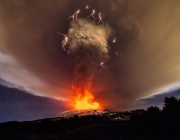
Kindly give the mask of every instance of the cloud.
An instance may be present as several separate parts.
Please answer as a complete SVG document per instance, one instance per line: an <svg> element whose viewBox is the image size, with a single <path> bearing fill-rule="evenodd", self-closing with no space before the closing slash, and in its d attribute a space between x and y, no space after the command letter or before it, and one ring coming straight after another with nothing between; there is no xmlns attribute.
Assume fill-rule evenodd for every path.
<svg viewBox="0 0 180 140"><path fill-rule="evenodd" d="M55 29L59 30L55 21L57 18L50 20L51 15L47 12L56 12L52 7L51 8L52 4L47 5L43 5L39 2L32 1L31 5L38 4L33 8L25 2L20 0L21 1L14 1L8 2L0 1L1 5L0 9L1 11L0 15L2 19L0 23L0 58L1 78L4 84L8 86L10 85L21 89L26 90L35 95L51 97L53 98L67 100L71 93L71 89L69 87L71 83L69 79L67 74L63 74L70 68L63 66L67 62L61 51L59 54L60 46L60 42ZM61 8L62 4L56 1L57 5L57 8ZM49 8L49 11L46 11L46 8ZM9 7L12 10L8 10ZM14 16L12 13L13 10Z"/></svg>
<svg viewBox="0 0 180 140"><path fill-rule="evenodd" d="M180 21L179 17L180 9L180 4L178 0L161 2L155 1L144 1L140 0L136 1L109 0L105 1L99 0L95 2L87 0L71 1L63 0L65 1L35 1L27 2L22 0L2 1L0 3L0 44L1 58L3 58L0 62L1 74L0 78L7 82L30 91L34 94L44 96L55 98L72 99L74 95L71 86L73 79L73 69L68 57L61 47L62 37L55 32L60 32L64 34L68 33L68 28L70 21L66 18L73 14L77 9L81 10L79 17L86 17L90 14L92 9L84 9L87 4L92 8L96 9L95 17L97 22L98 12L101 12L103 21L108 23L115 31L114 37L117 37L117 41L114 45L110 40L109 43L111 47L108 55L112 57L107 64L108 70L97 74L93 82L92 89L96 99L100 101L106 108L121 109L135 108L134 101L160 92L170 85L179 82L180 77L179 73L180 69L179 61L180 43ZM118 57L114 52L118 52Z"/></svg>
<svg viewBox="0 0 180 140"><path fill-rule="evenodd" d="M180 88L179 84L178 84L174 86L165 90L165 91L158 94L153 95L149 97L140 99L135 102L136 107L141 108L147 109L148 107L153 106L157 106L161 108L162 108L164 104L163 102L165 97L169 97L173 96L179 99L180 97L179 92L180 94Z"/></svg>
<svg viewBox="0 0 180 140"><path fill-rule="evenodd" d="M48 87L47 83L46 83L38 78L38 77L34 75L24 68L20 66L16 60L12 57L6 54L4 54L0 52L0 78L1 76L0 84L4 85L8 87L15 88L26 91L32 94L34 94L40 96L48 96L52 97L54 96L48 88Z"/></svg>
<svg viewBox="0 0 180 140"><path fill-rule="evenodd" d="M68 53L71 58L72 62L74 65L74 72L75 80L73 81L73 85L83 89L83 85L84 86L89 83L87 82L92 82L93 79L100 63L103 62L103 63L108 60L109 56L108 55L108 40L111 34L112 30L108 25L102 26L104 25L101 25L97 26L96 24L85 19L77 19L79 20L75 23L76 22L71 22L71 25L68 31L68 39L67 43L68 47Z"/></svg>

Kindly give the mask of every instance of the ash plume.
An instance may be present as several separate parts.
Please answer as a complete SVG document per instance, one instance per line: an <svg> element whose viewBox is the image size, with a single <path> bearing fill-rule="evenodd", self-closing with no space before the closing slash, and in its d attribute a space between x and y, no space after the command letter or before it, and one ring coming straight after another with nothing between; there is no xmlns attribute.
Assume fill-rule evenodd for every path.
<svg viewBox="0 0 180 140"><path fill-rule="evenodd" d="M28 1L22 0L0 0L0 79L0 83L9 87L14 87L27 90L34 95L49 97L69 101L74 95L70 87L74 78L74 85L83 84L82 80L90 84L93 79L93 86L91 90L98 101L110 110L126 110L138 108L136 102L140 99L158 94L170 87L179 83L180 79L179 70L180 72L180 20L179 16L180 10L180 1L176 0L172 1L146 1L138 0L134 1L130 0L99 0L95 1L85 0L53 0L53 2L48 0L39 1L35 0ZM99 11L103 14L103 21L107 22L116 32L111 39L117 38L116 43L111 44L110 52L107 41L111 34L112 30L106 23L104 27L95 25L93 22L78 18L78 21L70 24L69 32L67 32L69 22L72 18L66 19L78 9L82 10L77 17L86 17L92 13L92 9L97 10L94 15L97 23ZM68 60L66 53L62 48L60 44L63 36L55 34L57 32L68 33L68 42L65 46L68 51ZM108 72L105 68L99 75L100 66L97 66L103 61L108 63ZM102 30L104 35L98 34L99 40L93 42L95 35ZM70 68L69 61L74 65L74 70ZM96 50L96 51L85 49L87 46ZM84 8L88 3L89 9ZM85 26L83 31L80 25ZM108 62L108 53L111 58ZM88 20L94 20L91 16ZM86 50L83 54L82 48ZM87 71L82 69L87 67ZM101 40L105 37L104 42ZM118 55L114 54L118 51ZM80 58L87 59L86 61ZM73 76L74 71L75 79ZM79 53L80 49L82 53ZM90 57L85 56L90 55Z"/></svg>
<svg viewBox="0 0 180 140"><path fill-rule="evenodd" d="M73 88L77 88L83 90L89 88L92 80L99 67L98 66L100 62L107 62L110 57L108 56L108 52L109 48L108 41L111 35L113 30L110 26L106 24L105 26L101 25L97 26L94 22L89 21L85 19L78 19L77 22L72 22L70 23L70 27L68 31L68 40L67 44L69 45L68 48L70 59L74 66L74 74L75 78L73 82ZM62 44L65 41L63 40Z"/></svg>

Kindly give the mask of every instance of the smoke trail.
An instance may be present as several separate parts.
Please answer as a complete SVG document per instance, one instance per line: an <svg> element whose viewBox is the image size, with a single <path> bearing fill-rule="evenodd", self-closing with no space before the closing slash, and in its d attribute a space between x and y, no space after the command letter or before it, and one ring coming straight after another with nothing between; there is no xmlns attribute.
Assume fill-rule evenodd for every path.
<svg viewBox="0 0 180 140"><path fill-rule="evenodd" d="M73 82L73 89L78 89L80 93L84 93L84 90L90 88L92 79L93 79L96 72L98 68L98 64L103 61L103 62L107 62L110 57L108 56L108 52L109 48L108 41L112 33L112 28L106 24L105 26L100 25L100 26L95 25L95 23L84 19L78 19L78 21L76 22L72 22L70 23L70 27L68 31L68 40L67 44L69 45L68 48L70 59L74 66L74 74L75 78ZM63 40L62 44L65 41Z"/></svg>

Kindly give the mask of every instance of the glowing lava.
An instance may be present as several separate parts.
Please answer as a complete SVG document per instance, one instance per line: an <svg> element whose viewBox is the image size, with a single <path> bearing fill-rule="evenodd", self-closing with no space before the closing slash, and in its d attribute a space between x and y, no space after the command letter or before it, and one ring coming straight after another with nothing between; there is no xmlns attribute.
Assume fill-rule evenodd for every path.
<svg viewBox="0 0 180 140"><path fill-rule="evenodd" d="M94 97L93 98L93 94L87 91L86 90L85 95L82 96L80 93L75 100L75 109L79 109L92 110L96 110L100 109L100 106L98 102L94 102L92 101Z"/></svg>
<svg viewBox="0 0 180 140"><path fill-rule="evenodd" d="M76 88L76 92L77 96L75 99L75 101L74 108L78 110L97 110L101 109L101 108L98 102L93 101L94 97L93 95L89 90L89 88L85 88L83 91L82 88ZM74 87L73 89L75 89Z"/></svg>

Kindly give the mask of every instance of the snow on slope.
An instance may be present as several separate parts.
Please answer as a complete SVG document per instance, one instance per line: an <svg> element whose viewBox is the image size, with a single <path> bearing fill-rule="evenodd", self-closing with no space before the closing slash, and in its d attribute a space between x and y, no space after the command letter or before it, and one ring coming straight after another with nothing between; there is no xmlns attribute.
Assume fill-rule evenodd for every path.
<svg viewBox="0 0 180 140"><path fill-rule="evenodd" d="M64 118L74 117L74 115L82 116L95 115L102 115L106 113L108 113L108 111L93 110L69 110L71 111L66 111L62 112L55 116L55 118L58 117L66 117Z"/></svg>

